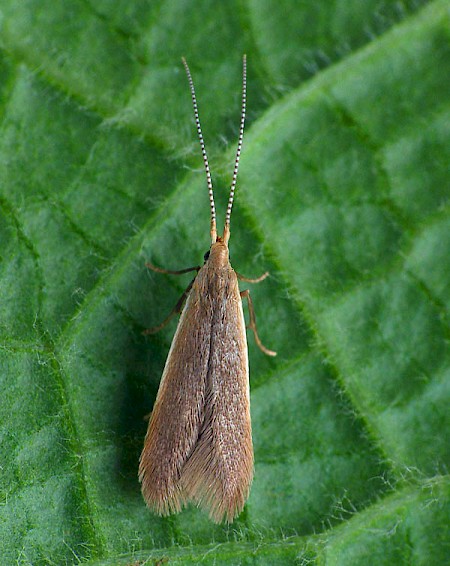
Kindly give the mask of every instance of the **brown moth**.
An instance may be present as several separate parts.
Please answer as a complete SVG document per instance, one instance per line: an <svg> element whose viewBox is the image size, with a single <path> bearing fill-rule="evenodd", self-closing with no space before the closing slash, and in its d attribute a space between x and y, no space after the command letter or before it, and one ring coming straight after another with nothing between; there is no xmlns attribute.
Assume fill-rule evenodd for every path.
<svg viewBox="0 0 450 566"><path fill-rule="evenodd" d="M268 273L253 281L237 275L229 263L230 220L243 137L246 102L246 58L244 54L243 66L242 109L238 144L223 235L217 235L215 208L211 176L201 129L193 81L187 63L183 60L190 87L196 125L206 172L211 211L211 246L203 266L175 272L160 269L148 264L155 271L177 274L196 269L197 275L163 325L145 332L150 333L161 329L171 317L182 309L180 320L170 349L149 423L139 466L139 478L142 484L142 492L148 507L158 514L166 515L180 511L188 502L192 502L209 512L210 517L214 522L231 521L241 512L248 496L253 476L253 456L249 396L249 371L245 323L241 297L248 298L250 320L249 327L253 330L258 347L269 356L277 355L262 345L256 330L255 318L249 291L239 291L238 277L248 282L260 282Z"/></svg>

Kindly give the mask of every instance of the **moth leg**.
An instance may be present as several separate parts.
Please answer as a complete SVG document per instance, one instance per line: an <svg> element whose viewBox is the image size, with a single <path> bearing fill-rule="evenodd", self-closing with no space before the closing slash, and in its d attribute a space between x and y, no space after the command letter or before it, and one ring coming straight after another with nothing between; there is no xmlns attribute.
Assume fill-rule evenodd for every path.
<svg viewBox="0 0 450 566"><path fill-rule="evenodd" d="M249 314L250 320L249 329L253 330L256 342L261 351L267 355L276 357L277 353L266 348L262 343L257 332L256 321L253 305L250 295L250 290L245 290L240 292L241 297L242 299L246 298L248 303Z"/></svg>
<svg viewBox="0 0 450 566"><path fill-rule="evenodd" d="M158 332L167 325L172 318L177 314L181 313L184 303L191 289L195 279L193 279L183 293L178 301L175 306L164 321L160 325L145 330L142 334L144 335L153 334ZM185 269L182 273L187 272ZM168 272L173 274L175 272ZM196 267L192 269L197 269Z"/></svg>
<svg viewBox="0 0 450 566"><path fill-rule="evenodd" d="M187 268L180 270L169 270L161 268L158 267L150 263L146 263L145 266L154 271L160 273L166 274L179 275L193 271L199 271L201 267L197 266Z"/></svg>
<svg viewBox="0 0 450 566"><path fill-rule="evenodd" d="M236 272L236 274L239 280L250 283L258 283L262 281L267 277L269 276L269 272L268 271L264 273L259 277L257 278L247 278L240 274Z"/></svg>

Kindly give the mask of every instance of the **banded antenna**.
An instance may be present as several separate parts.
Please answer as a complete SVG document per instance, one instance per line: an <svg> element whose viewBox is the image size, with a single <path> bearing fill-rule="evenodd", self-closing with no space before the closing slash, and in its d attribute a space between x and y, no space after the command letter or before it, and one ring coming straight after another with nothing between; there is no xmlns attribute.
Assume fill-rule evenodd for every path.
<svg viewBox="0 0 450 566"><path fill-rule="evenodd" d="M241 116L237 149L236 153L233 173L226 213L223 237L224 244L228 244L230 236L230 221L237 179L238 170L243 141L243 137L246 111L246 73L247 69L246 56L244 53L243 58L242 100L241 105ZM196 126L206 173L210 204L211 214L211 240L214 244L217 240L217 234L216 217L213 188L210 170L203 136L200 123L198 108L193 80L187 62L183 56L182 61L188 78L193 106Z"/></svg>
<svg viewBox="0 0 450 566"><path fill-rule="evenodd" d="M214 199L213 188L210 169L201 127L194 85L192 77L186 60L183 56L182 61L188 78L193 106L196 126L206 173L210 204L211 216L211 226L210 230L212 243L215 243L217 239L216 216Z"/></svg>
<svg viewBox="0 0 450 566"><path fill-rule="evenodd" d="M244 53L243 60L243 68L242 91L241 114L238 142L232 180L226 214L225 220L224 233L223 237L225 244L228 244L230 236L230 220L236 186L239 163L243 141L246 110L246 72L247 68L246 61L246 56Z"/></svg>

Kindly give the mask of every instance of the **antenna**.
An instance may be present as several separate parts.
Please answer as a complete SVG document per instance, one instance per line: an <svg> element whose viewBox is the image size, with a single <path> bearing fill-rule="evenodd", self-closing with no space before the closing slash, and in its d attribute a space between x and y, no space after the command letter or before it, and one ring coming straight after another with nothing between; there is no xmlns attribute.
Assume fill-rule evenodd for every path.
<svg viewBox="0 0 450 566"><path fill-rule="evenodd" d="M186 60L183 56L182 61L188 78L193 106L196 126L206 173L210 204L211 216L211 226L210 230L212 243L215 243L217 239L216 216L212 182L210 170L202 132L200 122L196 97L194 85L190 71Z"/></svg>
<svg viewBox="0 0 450 566"><path fill-rule="evenodd" d="M243 140L246 109L246 73L247 67L245 53L243 56L243 68L242 91L241 116L238 143L236 154L232 180L226 214L225 220L224 233L223 237L225 244L228 244L230 236L230 220L236 186L239 163Z"/></svg>

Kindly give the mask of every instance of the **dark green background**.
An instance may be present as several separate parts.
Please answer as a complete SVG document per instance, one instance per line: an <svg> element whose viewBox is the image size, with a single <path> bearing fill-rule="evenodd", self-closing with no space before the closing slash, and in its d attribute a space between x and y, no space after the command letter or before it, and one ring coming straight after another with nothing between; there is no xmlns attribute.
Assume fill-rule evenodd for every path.
<svg viewBox="0 0 450 566"><path fill-rule="evenodd" d="M450 294L449 133L450 19L447 1L255 1L14 1L0 0L0 554L2 566L88 563L94 565L152 564L164 556L172 564L441 565L449 555L449 313ZM269 268L272 278L252 288L261 339L279 354L275 360L262 355L249 335L256 471L252 492L244 512L232 526L215 526L195 507L169 518L158 518L145 509L137 480L137 466L146 426L144 415L150 412L176 323L146 339L140 331L163 320L190 279L146 272L146 259L172 270L198 264L209 245L208 198L181 55L187 56L195 80L205 138L214 175L219 221L223 218L239 122L242 53L248 56L248 119L233 217L230 250L234 268L252 278Z"/></svg>

